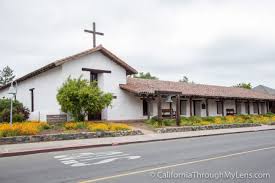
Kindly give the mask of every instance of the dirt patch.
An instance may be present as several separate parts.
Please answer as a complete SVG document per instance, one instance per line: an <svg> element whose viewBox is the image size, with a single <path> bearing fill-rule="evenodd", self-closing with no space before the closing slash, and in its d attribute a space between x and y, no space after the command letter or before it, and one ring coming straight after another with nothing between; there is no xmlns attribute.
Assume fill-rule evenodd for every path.
<svg viewBox="0 0 275 183"><path fill-rule="evenodd" d="M134 122L122 122L130 126L135 130L140 130L145 134L150 134L155 133L154 128L150 127L149 125L142 121L138 121Z"/></svg>

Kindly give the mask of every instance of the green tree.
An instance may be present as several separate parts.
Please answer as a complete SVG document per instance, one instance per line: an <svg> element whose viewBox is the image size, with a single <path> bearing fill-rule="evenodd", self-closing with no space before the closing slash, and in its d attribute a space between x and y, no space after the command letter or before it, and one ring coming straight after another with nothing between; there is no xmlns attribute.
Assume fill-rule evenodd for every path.
<svg viewBox="0 0 275 183"><path fill-rule="evenodd" d="M189 78L187 76L183 76L183 78L178 81L180 82L189 83Z"/></svg>
<svg viewBox="0 0 275 183"><path fill-rule="evenodd" d="M0 71L0 86L6 85L7 84L12 81L15 77L14 73L13 75L13 70L8 66L7 66L3 68L4 69Z"/></svg>
<svg viewBox="0 0 275 183"><path fill-rule="evenodd" d="M240 83L238 84L232 87L235 87L248 89L252 89L252 87L251 83Z"/></svg>
<svg viewBox="0 0 275 183"><path fill-rule="evenodd" d="M58 89L57 100L61 106L62 112L70 113L75 121L84 121L85 117L88 113L95 114L103 110L103 109L111 104L113 97L111 93L105 93L100 90L97 86L96 82L91 83L87 80L81 78L80 76L78 79L71 79L70 77L63 83L62 87Z"/></svg>
<svg viewBox="0 0 275 183"><path fill-rule="evenodd" d="M137 75L134 75L134 78L149 79L158 80L158 78L154 76L151 75L150 72L145 73L141 72Z"/></svg>
<svg viewBox="0 0 275 183"><path fill-rule="evenodd" d="M179 82L190 83L195 84L195 82L193 81L189 81L189 78L187 76L183 76L183 78L179 80Z"/></svg>

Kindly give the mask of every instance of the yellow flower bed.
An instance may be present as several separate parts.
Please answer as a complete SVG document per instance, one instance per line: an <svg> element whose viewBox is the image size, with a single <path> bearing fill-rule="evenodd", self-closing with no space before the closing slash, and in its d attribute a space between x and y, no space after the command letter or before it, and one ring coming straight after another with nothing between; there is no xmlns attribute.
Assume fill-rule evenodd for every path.
<svg viewBox="0 0 275 183"><path fill-rule="evenodd" d="M79 127L78 126L76 122L66 122L64 125L65 129L68 130L75 130Z"/></svg>
<svg viewBox="0 0 275 183"><path fill-rule="evenodd" d="M275 114L267 113L269 114L255 115L244 115L226 116L206 117L199 117L195 116L189 117L182 117L181 120L181 125L184 126L197 126L216 125L225 124L248 123L265 124L269 124L273 122L275 122ZM147 123L152 124L154 124L155 120L151 120Z"/></svg>
<svg viewBox="0 0 275 183"><path fill-rule="evenodd" d="M107 124L103 123L91 123L87 125L88 130L93 132L100 131L109 131L109 128Z"/></svg>
<svg viewBox="0 0 275 183"><path fill-rule="evenodd" d="M128 125L120 123L110 123L109 126L110 131L119 131L126 130L130 130L130 127Z"/></svg>
<svg viewBox="0 0 275 183"><path fill-rule="evenodd" d="M215 117L214 120L214 124L222 124L222 120L221 117Z"/></svg>
<svg viewBox="0 0 275 183"><path fill-rule="evenodd" d="M87 125L87 129L90 131L94 132L99 131L115 131L130 130L130 127L128 125L120 123L113 123L101 122L97 123L93 122L89 122Z"/></svg>
<svg viewBox="0 0 275 183"><path fill-rule="evenodd" d="M41 122L24 122L20 123L15 123L11 126L10 124L6 123L0 124L0 137L16 136L25 135L36 135L41 131L46 128L49 128L49 126L47 123Z"/></svg>
<svg viewBox="0 0 275 183"><path fill-rule="evenodd" d="M230 123L234 123L235 121L235 116L225 116L225 122Z"/></svg>

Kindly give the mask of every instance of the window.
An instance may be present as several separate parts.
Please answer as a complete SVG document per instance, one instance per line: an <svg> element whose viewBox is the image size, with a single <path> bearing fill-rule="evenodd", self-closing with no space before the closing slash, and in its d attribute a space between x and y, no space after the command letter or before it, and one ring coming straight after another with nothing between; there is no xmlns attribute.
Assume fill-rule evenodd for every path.
<svg viewBox="0 0 275 183"><path fill-rule="evenodd" d="M247 101L245 104L245 113L248 114L249 114L249 103Z"/></svg>
<svg viewBox="0 0 275 183"><path fill-rule="evenodd" d="M221 101L217 101L217 114L222 114L222 102Z"/></svg>
<svg viewBox="0 0 275 183"><path fill-rule="evenodd" d="M97 81L98 79L98 77L96 73L94 73L90 72L90 82Z"/></svg>
<svg viewBox="0 0 275 183"><path fill-rule="evenodd" d="M254 113L258 113L258 105L255 101L253 104L253 111Z"/></svg>
<svg viewBox="0 0 275 183"><path fill-rule="evenodd" d="M31 93L31 112L34 112L34 88L30 88L32 89L29 89Z"/></svg>
<svg viewBox="0 0 275 183"><path fill-rule="evenodd" d="M180 103L180 115L186 115L187 113L187 101L185 100L181 100Z"/></svg>
<svg viewBox="0 0 275 183"><path fill-rule="evenodd" d="M241 114L241 104L242 103L238 102L236 104L236 112L237 114Z"/></svg>
<svg viewBox="0 0 275 183"><path fill-rule="evenodd" d="M144 116L148 115L148 102L145 100L143 100L143 114Z"/></svg>

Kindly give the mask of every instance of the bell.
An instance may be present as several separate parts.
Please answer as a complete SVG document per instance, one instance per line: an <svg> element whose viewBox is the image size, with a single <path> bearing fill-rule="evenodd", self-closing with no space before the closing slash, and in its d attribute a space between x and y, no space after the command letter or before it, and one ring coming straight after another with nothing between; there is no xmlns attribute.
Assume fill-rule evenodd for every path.
<svg viewBox="0 0 275 183"><path fill-rule="evenodd" d="M172 103L173 101L172 100L172 96L170 95L168 95L165 102L168 103Z"/></svg>

